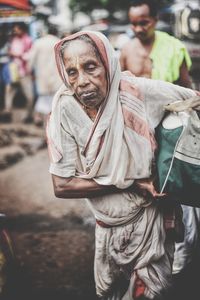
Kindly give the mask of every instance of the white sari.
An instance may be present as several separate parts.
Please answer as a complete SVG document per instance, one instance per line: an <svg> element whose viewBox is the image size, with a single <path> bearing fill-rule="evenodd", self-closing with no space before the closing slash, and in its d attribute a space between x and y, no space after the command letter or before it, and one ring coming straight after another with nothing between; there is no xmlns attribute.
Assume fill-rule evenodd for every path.
<svg viewBox="0 0 200 300"><path fill-rule="evenodd" d="M52 162L50 172L59 176L66 176L65 173L59 172L59 164L67 165L65 149L70 146L64 147L61 136L61 124L76 143L77 152L76 165L69 175L88 179L92 178L101 185L114 185L121 189L128 188L137 178L148 178L151 174L156 144L153 136L154 130L162 118L164 113L162 108L164 104L194 96L195 92L191 90L160 81L156 81L143 78L137 78L126 73L121 74L118 60L109 42L102 34L94 32L81 32L74 35L87 34L95 42L109 74L109 92L107 98L100 108L94 123L85 125L89 128L81 137L84 147L78 143L80 131L75 129L84 117L84 112L73 96L59 55L60 47L65 40L69 40L74 37L68 37L57 44L56 49L58 69L65 84L55 95L51 114L47 128L49 151ZM101 297L111 295L109 299L124 300L134 300L135 278L140 278L145 284L144 295L152 299L168 288L170 284L174 244L166 238L162 214L158 209L156 204L133 193L124 192L86 200L96 219L106 224L106 228L96 224L95 277L97 295ZM122 274L129 280L129 287L123 296L112 286Z"/></svg>

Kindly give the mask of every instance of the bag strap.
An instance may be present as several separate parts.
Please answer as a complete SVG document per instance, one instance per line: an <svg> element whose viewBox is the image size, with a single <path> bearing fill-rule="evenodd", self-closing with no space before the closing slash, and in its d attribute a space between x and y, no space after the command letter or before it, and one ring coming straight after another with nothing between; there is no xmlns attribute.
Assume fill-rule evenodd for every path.
<svg viewBox="0 0 200 300"><path fill-rule="evenodd" d="M183 128L181 133L175 145L172 157L170 164L165 180L161 189L160 193L163 193L168 180L169 176L170 175L174 160L175 156L175 153L179 143L186 127L183 123Z"/></svg>

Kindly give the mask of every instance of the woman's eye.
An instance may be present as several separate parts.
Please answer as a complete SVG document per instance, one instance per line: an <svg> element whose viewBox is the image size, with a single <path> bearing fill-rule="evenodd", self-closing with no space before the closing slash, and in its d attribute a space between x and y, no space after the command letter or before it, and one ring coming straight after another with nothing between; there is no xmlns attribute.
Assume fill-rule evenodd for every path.
<svg viewBox="0 0 200 300"><path fill-rule="evenodd" d="M95 65L88 65L87 68L88 71L92 71L95 70Z"/></svg>
<svg viewBox="0 0 200 300"><path fill-rule="evenodd" d="M68 70L67 72L68 76L74 76L76 73L76 71L74 70Z"/></svg>

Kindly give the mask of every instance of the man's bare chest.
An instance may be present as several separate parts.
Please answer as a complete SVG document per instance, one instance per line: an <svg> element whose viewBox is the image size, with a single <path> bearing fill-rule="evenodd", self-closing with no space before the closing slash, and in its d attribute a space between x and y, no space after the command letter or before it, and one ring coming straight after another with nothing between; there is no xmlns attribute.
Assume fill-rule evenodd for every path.
<svg viewBox="0 0 200 300"><path fill-rule="evenodd" d="M131 72L137 76L141 76L149 78L151 77L152 67L152 61L150 57L150 51L148 51L144 49L138 48L139 49L135 48L131 51L130 50L129 55L127 55L126 64L126 68L131 71Z"/></svg>

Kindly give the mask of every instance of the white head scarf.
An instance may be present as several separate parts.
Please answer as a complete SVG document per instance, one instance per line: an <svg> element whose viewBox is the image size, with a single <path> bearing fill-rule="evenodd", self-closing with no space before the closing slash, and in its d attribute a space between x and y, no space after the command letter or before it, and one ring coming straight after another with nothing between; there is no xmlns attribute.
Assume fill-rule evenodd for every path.
<svg viewBox="0 0 200 300"><path fill-rule="evenodd" d="M107 73L109 90L107 97L100 107L85 147L84 153L87 163L87 173L80 176L83 178L93 178L100 184L113 184L120 188L125 188L133 183L134 179L139 178L145 178L151 175L152 160L154 156L155 142L151 131L147 122L144 102L137 88L132 82L132 76L121 73L119 61L113 48L107 38L102 33L91 31L82 31L68 37L58 42L55 47L56 59L59 72L62 79L65 85L56 94L53 101L52 112L48 123L47 130L48 139L50 154L54 162L58 162L62 157L62 146L59 134L60 122L60 115L59 100L60 96L64 94L68 97L74 97L68 81L61 54L61 48L64 42L73 40L81 35L86 35L90 37L96 46Z"/></svg>

